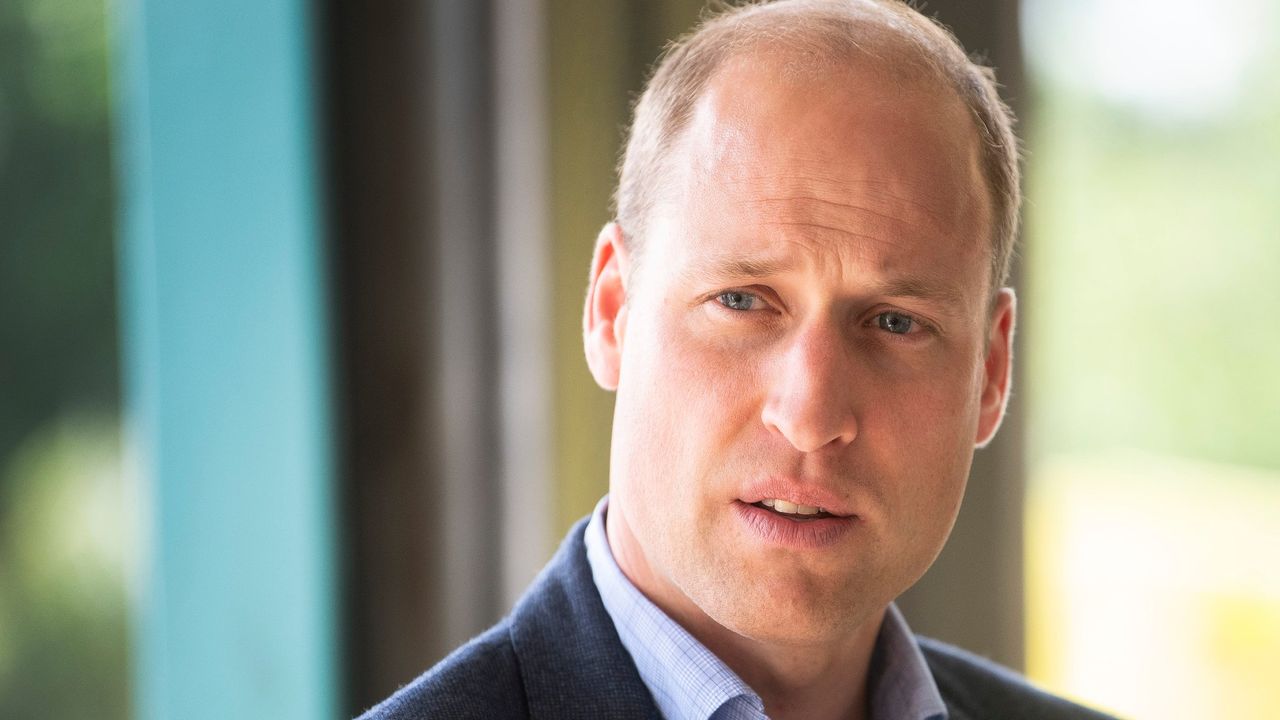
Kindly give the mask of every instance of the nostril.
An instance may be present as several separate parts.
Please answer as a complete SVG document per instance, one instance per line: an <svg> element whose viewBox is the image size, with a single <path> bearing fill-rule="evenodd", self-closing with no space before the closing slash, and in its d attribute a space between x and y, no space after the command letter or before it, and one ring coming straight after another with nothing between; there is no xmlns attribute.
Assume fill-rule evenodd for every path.
<svg viewBox="0 0 1280 720"><path fill-rule="evenodd" d="M829 446L843 446L852 443L857 436L858 424L853 411L831 403L773 402L767 404L762 414L762 421L770 431L783 437L796 449L802 452L814 452Z"/></svg>
<svg viewBox="0 0 1280 720"><path fill-rule="evenodd" d="M855 405L859 373L849 362L849 357L833 338L827 328L815 326L796 335L793 342L775 358L776 364L771 367L769 393L762 411L762 419L768 429L782 436L797 450L808 453L834 446L843 446L852 443L857 436L858 428Z"/></svg>

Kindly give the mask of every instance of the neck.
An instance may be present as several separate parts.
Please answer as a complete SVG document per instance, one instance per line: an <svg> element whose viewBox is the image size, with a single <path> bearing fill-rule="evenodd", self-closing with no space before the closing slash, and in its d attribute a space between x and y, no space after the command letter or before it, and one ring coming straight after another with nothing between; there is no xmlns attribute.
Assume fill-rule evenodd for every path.
<svg viewBox="0 0 1280 720"><path fill-rule="evenodd" d="M642 552L636 552L637 546L625 522L610 522L611 512L606 518L606 533L616 562L633 585L721 660L762 698L768 716L776 720L799 718L818 720L865 720L868 716L869 701L867 680L872 654L884 615L884 607L851 630L820 644L791 644L758 640L738 633L714 620L686 596L652 572Z"/></svg>
<svg viewBox="0 0 1280 720"><path fill-rule="evenodd" d="M845 642L819 646L807 645L784 645L756 641L737 634L706 617L706 623L678 621L723 661L762 697L768 717L778 720L793 718L864 720L868 715L869 702L867 681L872 653L883 616L882 612L861 625Z"/></svg>

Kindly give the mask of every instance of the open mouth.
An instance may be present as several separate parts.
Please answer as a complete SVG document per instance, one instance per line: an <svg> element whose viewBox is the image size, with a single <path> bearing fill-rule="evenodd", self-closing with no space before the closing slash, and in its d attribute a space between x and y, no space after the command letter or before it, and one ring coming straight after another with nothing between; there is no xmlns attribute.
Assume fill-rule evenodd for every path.
<svg viewBox="0 0 1280 720"><path fill-rule="evenodd" d="M782 546L803 551L817 550L839 546L845 539L853 536L861 526L858 515L832 513L824 507L804 505L787 500L765 498L753 503L742 500L735 504L736 513L749 533L770 546Z"/></svg>
<svg viewBox="0 0 1280 720"><path fill-rule="evenodd" d="M765 499L752 505L789 519L799 522L838 517L828 512L824 508L820 507L802 505L779 499Z"/></svg>

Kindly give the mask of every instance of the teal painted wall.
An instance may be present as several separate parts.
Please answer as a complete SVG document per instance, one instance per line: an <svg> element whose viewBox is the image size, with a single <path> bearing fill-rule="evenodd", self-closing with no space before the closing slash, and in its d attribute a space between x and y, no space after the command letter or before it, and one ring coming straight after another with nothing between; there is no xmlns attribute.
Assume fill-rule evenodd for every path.
<svg viewBox="0 0 1280 720"><path fill-rule="evenodd" d="M124 0L114 5L114 88L121 219L120 252L127 458L142 480L143 552L135 595L134 705L139 718L336 718L338 703L334 502L323 218L318 182L316 60L313 49L311 6L301 0Z"/></svg>

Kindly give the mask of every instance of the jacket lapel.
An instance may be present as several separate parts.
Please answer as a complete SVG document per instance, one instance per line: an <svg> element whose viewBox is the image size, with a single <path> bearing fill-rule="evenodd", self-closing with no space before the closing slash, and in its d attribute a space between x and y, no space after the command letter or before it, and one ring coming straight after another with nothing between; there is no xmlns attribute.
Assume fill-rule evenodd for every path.
<svg viewBox="0 0 1280 720"><path fill-rule="evenodd" d="M586 520L575 525L557 553L513 611L511 635L529 705L531 719L662 719L658 710L623 645L601 601L587 561L583 538Z"/></svg>

